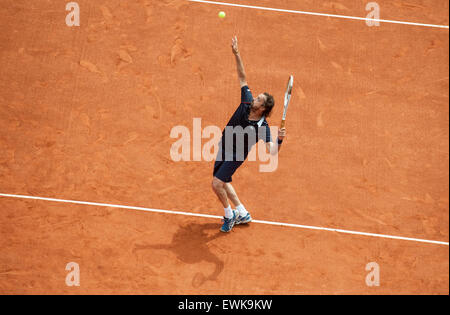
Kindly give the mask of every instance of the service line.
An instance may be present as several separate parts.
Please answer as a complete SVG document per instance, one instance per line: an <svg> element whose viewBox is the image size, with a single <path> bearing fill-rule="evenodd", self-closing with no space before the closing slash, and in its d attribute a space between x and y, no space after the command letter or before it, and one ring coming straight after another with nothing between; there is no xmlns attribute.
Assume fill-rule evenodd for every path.
<svg viewBox="0 0 450 315"><path fill-rule="evenodd" d="M141 207L118 205L102 203L69 200L50 198L31 196L7 194L0 193L0 197L37 200L54 202L76 204L103 207L108 207L132 210L151 212L158 213L173 214L208 218L221 219L221 216L176 211L155 209ZM272 225L297 228L333 232L356 235L382 238L425 243L449 246L448 242L429 240L414 238L379 234L362 232L339 229L320 227L285 223L257 220L253 220L252 223Z"/></svg>
<svg viewBox="0 0 450 315"><path fill-rule="evenodd" d="M449 26L445 25L426 24L422 23L409 22L392 20L376 19L365 18L359 17L340 15L311 12L292 10L272 8L267 7L246 5L229 3L223 2L212 1L202 0L189 0L187 1L200 3L217 5L238 7L271 11L287 13L299 14L317 16L338 18L345 19L367 21L378 22L395 24L399 24L415 26L427 27L436 28L449 29Z"/></svg>

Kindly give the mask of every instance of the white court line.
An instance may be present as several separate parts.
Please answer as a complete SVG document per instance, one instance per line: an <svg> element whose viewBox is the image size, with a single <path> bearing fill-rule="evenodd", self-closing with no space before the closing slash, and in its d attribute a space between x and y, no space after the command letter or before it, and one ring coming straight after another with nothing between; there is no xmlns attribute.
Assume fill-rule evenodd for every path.
<svg viewBox="0 0 450 315"><path fill-rule="evenodd" d="M187 0L193 2L218 5L238 7L256 9L270 11L299 14L308 15L327 17L356 20L368 21L388 23L395 24L400 24L418 26L437 28L449 29L449 26L445 25L424 24L422 23L409 22L390 20L378 19L374 19L358 17L341 15L330 14L311 12L292 10L271 8L267 7L246 5L237 4L221 2L201 0Z"/></svg>
<svg viewBox="0 0 450 315"><path fill-rule="evenodd" d="M219 219L223 218L220 216L175 211L154 209L148 208L129 206L109 204L92 202L79 201L40 197L19 195L5 194L0 193L0 197L27 199L55 202L77 204L104 207L109 207L134 210L159 213L173 214ZM253 220L252 223L266 224L271 225L282 226L305 229L327 231L348 234L383 238L418 242L450 246L448 242L436 241L405 237L387 235L361 232L339 229L328 228L284 223L267 221Z"/></svg>

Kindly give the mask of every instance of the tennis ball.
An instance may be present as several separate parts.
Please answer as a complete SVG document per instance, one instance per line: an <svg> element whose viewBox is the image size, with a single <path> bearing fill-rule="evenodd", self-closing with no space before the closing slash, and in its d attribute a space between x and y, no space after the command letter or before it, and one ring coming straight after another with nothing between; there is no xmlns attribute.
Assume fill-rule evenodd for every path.
<svg viewBox="0 0 450 315"><path fill-rule="evenodd" d="M218 15L220 19L221 17L222 19L226 17L226 13L224 11L221 11L221 13L220 11Z"/></svg>

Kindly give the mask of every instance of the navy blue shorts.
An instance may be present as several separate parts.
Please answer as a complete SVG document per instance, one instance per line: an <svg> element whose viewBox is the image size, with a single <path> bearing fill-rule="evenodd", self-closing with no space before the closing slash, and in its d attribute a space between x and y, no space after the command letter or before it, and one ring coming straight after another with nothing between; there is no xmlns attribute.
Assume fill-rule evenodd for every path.
<svg viewBox="0 0 450 315"><path fill-rule="evenodd" d="M214 170L213 175L222 181L226 183L232 182L232 176L241 165L242 165L243 161L216 161L214 165Z"/></svg>

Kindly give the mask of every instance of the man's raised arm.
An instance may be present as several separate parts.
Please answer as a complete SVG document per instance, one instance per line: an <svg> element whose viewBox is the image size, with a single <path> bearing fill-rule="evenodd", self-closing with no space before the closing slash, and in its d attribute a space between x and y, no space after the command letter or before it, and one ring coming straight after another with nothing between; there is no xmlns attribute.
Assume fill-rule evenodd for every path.
<svg viewBox="0 0 450 315"><path fill-rule="evenodd" d="M246 76L241 56L238 47L238 43L236 35L232 40L232 50L234 55L235 55L237 67L238 76L240 83L241 88L247 85Z"/></svg>

